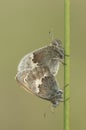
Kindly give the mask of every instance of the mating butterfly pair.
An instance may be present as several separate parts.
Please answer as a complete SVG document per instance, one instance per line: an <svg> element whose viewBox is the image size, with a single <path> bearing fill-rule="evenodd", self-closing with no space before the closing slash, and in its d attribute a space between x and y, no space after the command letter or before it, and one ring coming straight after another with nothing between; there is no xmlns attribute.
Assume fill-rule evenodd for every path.
<svg viewBox="0 0 86 130"><path fill-rule="evenodd" d="M59 87L58 83L55 78L55 77L58 72L60 63L64 63L64 49L60 40L55 40L51 42L50 45L44 47L34 51L24 56L21 60L18 66L18 71L16 75L16 80L21 84L23 88L29 92L30 92L36 95L41 98L49 101L52 102L53 106L55 106L56 107L59 103L63 101L63 96L62 98L63 92Z"/></svg>

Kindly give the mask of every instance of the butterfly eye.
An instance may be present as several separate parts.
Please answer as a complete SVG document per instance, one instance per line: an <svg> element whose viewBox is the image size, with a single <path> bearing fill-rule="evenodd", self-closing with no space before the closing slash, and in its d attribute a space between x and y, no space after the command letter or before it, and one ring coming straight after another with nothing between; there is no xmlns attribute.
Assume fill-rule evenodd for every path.
<svg viewBox="0 0 86 130"><path fill-rule="evenodd" d="M62 90L58 90L57 93L58 95L63 94L63 91Z"/></svg>
<svg viewBox="0 0 86 130"><path fill-rule="evenodd" d="M62 47L62 42L61 41L56 39L57 40L52 41L52 45L56 47Z"/></svg>

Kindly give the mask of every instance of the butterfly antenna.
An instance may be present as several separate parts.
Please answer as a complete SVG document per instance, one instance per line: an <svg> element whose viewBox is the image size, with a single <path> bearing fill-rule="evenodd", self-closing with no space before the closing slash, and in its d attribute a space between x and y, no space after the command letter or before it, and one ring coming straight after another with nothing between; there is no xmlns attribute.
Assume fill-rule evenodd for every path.
<svg viewBox="0 0 86 130"><path fill-rule="evenodd" d="M52 106L52 103L50 109L53 115L55 112L55 110L56 108Z"/></svg>
<svg viewBox="0 0 86 130"><path fill-rule="evenodd" d="M54 32L52 27L49 32L50 41L53 41L54 39L54 33L52 32Z"/></svg>
<svg viewBox="0 0 86 130"><path fill-rule="evenodd" d="M44 118L46 118L46 117L48 113L48 112L52 112L54 115L55 110L55 106L54 108L53 105L50 103L47 108L47 109L44 114Z"/></svg>
<svg viewBox="0 0 86 130"><path fill-rule="evenodd" d="M49 104L46 110L43 115L44 115L44 117L45 119L48 113L50 108L50 104Z"/></svg>

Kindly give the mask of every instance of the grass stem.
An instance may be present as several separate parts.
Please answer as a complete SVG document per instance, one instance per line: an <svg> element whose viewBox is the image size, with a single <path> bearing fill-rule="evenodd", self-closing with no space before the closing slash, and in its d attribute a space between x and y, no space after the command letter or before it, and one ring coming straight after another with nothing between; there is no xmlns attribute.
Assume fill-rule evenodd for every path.
<svg viewBox="0 0 86 130"><path fill-rule="evenodd" d="M65 54L65 58L64 58L66 66L65 64L64 66L64 130L70 130L70 4L70 0L64 0L64 44ZM69 99L69 100L65 100L68 99ZM65 87L66 86L68 87Z"/></svg>

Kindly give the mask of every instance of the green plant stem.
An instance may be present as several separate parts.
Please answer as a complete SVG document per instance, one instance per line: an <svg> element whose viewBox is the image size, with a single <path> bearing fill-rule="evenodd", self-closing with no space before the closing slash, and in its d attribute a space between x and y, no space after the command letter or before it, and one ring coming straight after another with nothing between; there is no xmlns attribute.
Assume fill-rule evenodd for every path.
<svg viewBox="0 0 86 130"><path fill-rule="evenodd" d="M64 0L64 45L65 53L65 57L64 61L65 59L65 63L66 65L64 67L64 130L70 130L70 0ZM69 56L66 56L67 55Z"/></svg>

